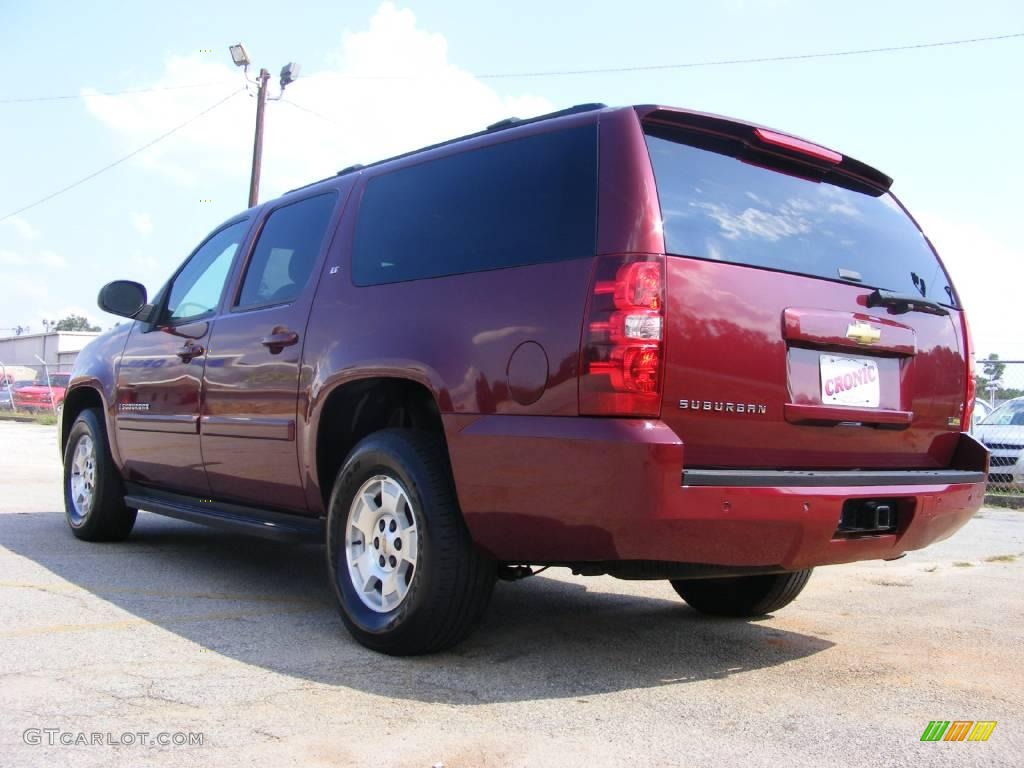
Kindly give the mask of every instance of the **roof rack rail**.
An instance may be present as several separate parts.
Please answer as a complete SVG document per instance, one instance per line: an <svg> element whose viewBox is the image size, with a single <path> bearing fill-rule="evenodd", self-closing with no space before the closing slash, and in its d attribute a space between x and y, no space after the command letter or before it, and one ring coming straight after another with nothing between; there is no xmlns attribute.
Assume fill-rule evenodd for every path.
<svg viewBox="0 0 1024 768"><path fill-rule="evenodd" d="M486 132L501 130L512 127L580 113L603 109L608 106L603 103L581 103L567 108L526 119L521 119L517 117L509 117L487 126Z"/></svg>
<svg viewBox="0 0 1024 768"><path fill-rule="evenodd" d="M525 119L510 117L493 124L484 130L447 140L367 164L355 164L338 171L335 176L317 180L289 191L284 194L298 191L333 178L395 160L481 136L492 132L585 112L593 111L607 108L607 104L594 102L578 104L567 108Z"/></svg>
<svg viewBox="0 0 1024 768"><path fill-rule="evenodd" d="M486 131L492 131L502 129L522 122L521 118L515 117L509 117L486 126Z"/></svg>

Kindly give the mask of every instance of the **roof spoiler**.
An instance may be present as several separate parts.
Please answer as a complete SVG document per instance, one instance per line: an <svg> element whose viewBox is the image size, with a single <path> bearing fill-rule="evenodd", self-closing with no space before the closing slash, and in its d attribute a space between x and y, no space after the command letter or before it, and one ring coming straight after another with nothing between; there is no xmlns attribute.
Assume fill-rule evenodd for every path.
<svg viewBox="0 0 1024 768"><path fill-rule="evenodd" d="M764 127L712 114L688 111L656 106L637 106L635 111L643 122L683 128L740 142L747 147L760 153L777 156L812 167L821 172L836 172L853 178L879 191L887 192L893 183L893 179L874 168L853 158L800 138Z"/></svg>

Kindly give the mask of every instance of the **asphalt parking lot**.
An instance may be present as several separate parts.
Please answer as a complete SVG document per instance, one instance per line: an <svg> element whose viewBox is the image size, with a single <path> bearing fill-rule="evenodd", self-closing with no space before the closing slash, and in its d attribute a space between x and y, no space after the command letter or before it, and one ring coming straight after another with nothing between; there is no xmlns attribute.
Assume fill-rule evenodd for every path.
<svg viewBox="0 0 1024 768"><path fill-rule="evenodd" d="M427 658L394 660L365 650L346 635L331 604L321 550L240 538L143 513L129 542L105 545L78 543L64 527L54 427L0 422L0 765L24 766L191 765L564 766L746 765L750 766L897 765L1021 765L1024 741L1024 512L987 508L953 539L893 563L870 563L819 569L798 601L772 618L754 622L707 619L686 608L667 584L579 578L554 570L520 583L499 585L482 629L454 652ZM919 738L930 720L997 720L989 741L922 743ZM102 734L106 743L139 733L202 733L202 745L89 744L61 745L61 734Z"/></svg>

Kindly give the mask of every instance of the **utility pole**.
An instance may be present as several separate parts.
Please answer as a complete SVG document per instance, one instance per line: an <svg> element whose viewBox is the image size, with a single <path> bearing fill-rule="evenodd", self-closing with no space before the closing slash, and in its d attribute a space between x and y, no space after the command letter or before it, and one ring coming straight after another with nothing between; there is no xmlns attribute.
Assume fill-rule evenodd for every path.
<svg viewBox="0 0 1024 768"><path fill-rule="evenodd" d="M261 68L257 80L258 84L256 118L250 185L248 204L250 208L256 205L258 201L261 168L265 110L267 87L270 78L270 74L265 68Z"/></svg>
<svg viewBox="0 0 1024 768"><path fill-rule="evenodd" d="M246 81L257 86L257 108L248 204L250 208L258 203L262 158L265 107L268 100L267 90L271 74L264 68L260 69L258 77L254 80L248 76L248 68L252 62L243 44L239 43L229 47L234 64L243 68ZM296 62L290 62L280 70L280 93L275 97L270 97L271 101L280 100L283 96L285 88L298 77L300 67Z"/></svg>

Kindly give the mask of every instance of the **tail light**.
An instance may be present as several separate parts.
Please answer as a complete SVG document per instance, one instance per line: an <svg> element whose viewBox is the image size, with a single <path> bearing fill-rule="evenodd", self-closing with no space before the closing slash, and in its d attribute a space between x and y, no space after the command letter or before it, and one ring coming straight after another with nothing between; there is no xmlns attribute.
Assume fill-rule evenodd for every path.
<svg viewBox="0 0 1024 768"><path fill-rule="evenodd" d="M581 346L580 411L584 415L656 417L660 412L664 357L665 269L664 256L603 256L596 259L592 291L588 305Z"/></svg>
<svg viewBox="0 0 1024 768"><path fill-rule="evenodd" d="M965 344L966 376L965 399L961 415L960 429L965 431L970 430L976 394L975 364L974 357L975 352L972 334L966 313L962 313Z"/></svg>

